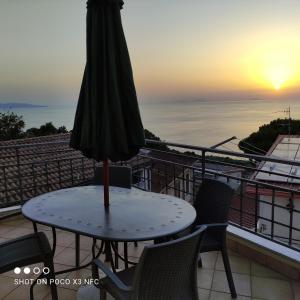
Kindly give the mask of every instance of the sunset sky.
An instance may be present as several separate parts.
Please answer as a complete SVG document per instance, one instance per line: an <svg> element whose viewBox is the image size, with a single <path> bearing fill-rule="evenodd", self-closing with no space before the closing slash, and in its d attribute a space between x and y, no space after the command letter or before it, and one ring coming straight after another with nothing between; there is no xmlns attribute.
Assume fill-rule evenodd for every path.
<svg viewBox="0 0 300 300"><path fill-rule="evenodd" d="M135 77L135 81L140 101L149 101L153 99L171 99L234 98L240 99L253 97L282 98L300 96L300 0L294 0L171 0L127 0L122 11L123 22ZM85 28L86 0L0 0L0 102L12 101L38 103L71 103L77 101L85 60Z"/></svg>

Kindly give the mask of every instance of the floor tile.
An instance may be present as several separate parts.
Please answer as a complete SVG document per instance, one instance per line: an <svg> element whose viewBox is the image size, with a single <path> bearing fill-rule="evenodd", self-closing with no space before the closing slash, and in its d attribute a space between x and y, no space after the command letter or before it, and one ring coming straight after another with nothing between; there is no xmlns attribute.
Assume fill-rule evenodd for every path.
<svg viewBox="0 0 300 300"><path fill-rule="evenodd" d="M70 233L66 232L60 232L58 233L57 234L57 245L66 247L72 245L75 241L75 234Z"/></svg>
<svg viewBox="0 0 300 300"><path fill-rule="evenodd" d="M212 291L210 295L210 300L232 300L231 294L227 293ZM251 298L249 297L242 296L238 295L237 300L251 300Z"/></svg>
<svg viewBox="0 0 300 300"><path fill-rule="evenodd" d="M6 238L12 239L23 236L29 234L33 233L34 232L33 229L25 228L21 227L17 227L12 230L10 230L0 235Z"/></svg>
<svg viewBox="0 0 300 300"><path fill-rule="evenodd" d="M2 299L15 289L18 287L18 286L14 284L14 279L10 277L0 276L0 299Z"/></svg>
<svg viewBox="0 0 300 300"><path fill-rule="evenodd" d="M214 251L211 252L201 253L202 264L202 268L214 269L215 267L218 255L218 252Z"/></svg>
<svg viewBox="0 0 300 300"><path fill-rule="evenodd" d="M54 263L54 268L56 273L57 272L69 269L70 267L70 266L62 264L56 263ZM65 277L70 273L63 273L65 276Z"/></svg>
<svg viewBox="0 0 300 300"><path fill-rule="evenodd" d="M251 261L246 258L229 250L230 256L230 261L236 288L238 295L238 300L300 300L300 283L296 282L292 282L282 275L270 269ZM227 279L224 270L221 253L217 252L201 253L203 267L197 269L198 279L198 287L199 299L204 300L222 300L231 299ZM55 257L55 270L58 271L67 269L75 265L75 235L65 231L57 230L57 237L58 239ZM15 278L33 278L34 274L23 274L17 275L10 271L0 276L0 299L9 300L23 300L29 299L29 286L17 286L13 283ZM19 216L4 222L0 220L0 242L4 241L33 232L32 228L32 224L21 216ZM68 279L72 282L66 285L60 284L58 288L59 299L76 299L76 292L80 285L78 280L73 283L73 279L79 279L91 278L91 272L90 267L77 272L65 273L56 277L59 279ZM92 258L91 253L92 239L87 237L81 236L81 253L80 257L81 265L85 263L90 262ZM133 261L138 261L145 245L149 244L153 244L153 240L148 242L139 242L136 248L133 243L128 243L128 251L129 259ZM51 299L49 287L40 285L35 287L35 299ZM52 247L52 235L51 228L40 225L37 230L44 231L50 241ZM123 244L119 242L119 252L123 255ZM124 268L124 263L119 260L119 269ZM103 262L105 258L103 254L99 257ZM108 296L108 300L112 300L112 296ZM38 266L43 267L40 263ZM104 276L101 272L100 276Z"/></svg>
<svg viewBox="0 0 300 300"><path fill-rule="evenodd" d="M8 218L3 220L2 219L1 224L17 227L23 226L24 228L24 224L28 222L23 218L19 218L15 219L11 218Z"/></svg>
<svg viewBox="0 0 300 300"><path fill-rule="evenodd" d="M55 257L59 254L64 250L67 248L63 246L59 246L57 245L55 249L55 252L54 257ZM52 248L52 245L51 246Z"/></svg>
<svg viewBox="0 0 300 300"><path fill-rule="evenodd" d="M84 294L84 298L86 299L90 299L92 294L93 300L96 294L96 299L99 299L100 297L100 290L93 286L88 285L81 288L84 288L79 291L79 296L82 292ZM107 294L107 300L115 300L108 292ZM82 295L81 298L83 298ZM98 294L98 298L97 296Z"/></svg>
<svg viewBox="0 0 300 300"><path fill-rule="evenodd" d="M40 224L37 224L37 227L39 231L52 231L52 228L49 226L44 225Z"/></svg>
<svg viewBox="0 0 300 300"><path fill-rule="evenodd" d="M214 270L208 269L198 269L197 272L197 283L199 288L210 289L211 289L214 272Z"/></svg>
<svg viewBox="0 0 300 300"><path fill-rule="evenodd" d="M300 300L300 282L297 282L293 281L292 284L293 293L295 298L295 300Z"/></svg>
<svg viewBox="0 0 300 300"><path fill-rule="evenodd" d="M30 285L24 285L20 286L7 295L3 300L30 300ZM34 294L34 299L43 299L50 291L50 287L49 287L46 285L36 285L33 290Z"/></svg>
<svg viewBox="0 0 300 300"><path fill-rule="evenodd" d="M250 269L251 264L249 259L243 257L232 255L230 255L229 258L231 268L232 272L237 273L248 274L249 276L250 272L251 268ZM219 252L215 269L224 271L224 265L221 252L220 254Z"/></svg>
<svg viewBox="0 0 300 300"><path fill-rule="evenodd" d="M22 225L22 227L30 229L33 229L33 223L28 220L24 219L24 221ZM45 231L41 229L40 229L38 224L38 230L41 231Z"/></svg>
<svg viewBox="0 0 300 300"><path fill-rule="evenodd" d="M75 249L69 248L65 248L62 252L58 253L54 258L54 262L57 263L66 265L70 266L74 266L75 264ZM80 253L80 262L84 261L84 260L89 254L89 252L85 250L81 250Z"/></svg>
<svg viewBox="0 0 300 300"><path fill-rule="evenodd" d="M80 269L82 270L75 271L69 274L68 274L66 278L70 280L70 284L69 284L64 288L69 288L75 290L76 290L82 285L87 284L87 282L85 282L85 279L89 279L92 278L92 274L91 269Z"/></svg>
<svg viewBox="0 0 300 300"><path fill-rule="evenodd" d="M80 249L91 251L93 243L93 239L88 237L82 236L80 236ZM75 239L68 247L76 248L74 247L76 247L75 243Z"/></svg>
<svg viewBox="0 0 300 300"><path fill-rule="evenodd" d="M252 293L253 297L269 300L294 300L291 283L288 281L278 279L274 279L261 277L252 276Z"/></svg>
<svg viewBox="0 0 300 300"><path fill-rule="evenodd" d="M277 272L274 271L262 265L252 262L251 265L251 275L254 276L272 278L282 279L286 280L286 277Z"/></svg>
<svg viewBox="0 0 300 300"><path fill-rule="evenodd" d="M71 289L59 288L57 289L58 293L58 299L67 300L75 300L77 299L77 295L76 291L75 291ZM51 295L51 293L50 293L43 299L48 300L52 300Z"/></svg>
<svg viewBox="0 0 300 300"><path fill-rule="evenodd" d="M198 295L200 300L209 300L210 292L210 290L206 289L198 288Z"/></svg>
<svg viewBox="0 0 300 300"><path fill-rule="evenodd" d="M0 224L0 236L3 237L7 237L8 239L7 233L17 228L14 226L7 225L5 224Z"/></svg>
<svg viewBox="0 0 300 300"><path fill-rule="evenodd" d="M250 297L251 295L250 275L245 274L233 273L233 278L237 294L243 296L245 296ZM223 271L215 271L213 281L212 290L221 292L230 293L230 292L226 275L227 274Z"/></svg>

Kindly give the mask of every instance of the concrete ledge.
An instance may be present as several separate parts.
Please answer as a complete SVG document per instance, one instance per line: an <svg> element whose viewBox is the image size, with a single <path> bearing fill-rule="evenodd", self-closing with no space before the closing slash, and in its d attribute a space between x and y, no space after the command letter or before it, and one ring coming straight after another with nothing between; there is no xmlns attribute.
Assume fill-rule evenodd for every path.
<svg viewBox="0 0 300 300"><path fill-rule="evenodd" d="M234 226L229 225L227 230L228 248L236 252L270 268L294 280L300 281L300 251L293 250L287 247L283 246L259 236Z"/></svg>
<svg viewBox="0 0 300 300"><path fill-rule="evenodd" d="M0 211L0 220L7 218L8 218L17 214L20 214L21 212L21 206L19 205L17 206L13 206L5 208L1 208Z"/></svg>

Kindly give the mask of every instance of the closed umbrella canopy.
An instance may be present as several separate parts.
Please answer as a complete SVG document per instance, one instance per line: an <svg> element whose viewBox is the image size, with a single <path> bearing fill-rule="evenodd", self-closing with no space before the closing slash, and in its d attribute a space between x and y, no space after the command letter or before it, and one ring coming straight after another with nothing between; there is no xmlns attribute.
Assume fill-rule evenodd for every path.
<svg viewBox="0 0 300 300"><path fill-rule="evenodd" d="M87 60L80 92L73 130L71 136L70 146L81 151L86 157L101 161L109 159L113 161L127 160L134 156L144 144L144 131L140 115L129 55L122 26L120 10L124 3L120 0L87 0Z"/></svg>

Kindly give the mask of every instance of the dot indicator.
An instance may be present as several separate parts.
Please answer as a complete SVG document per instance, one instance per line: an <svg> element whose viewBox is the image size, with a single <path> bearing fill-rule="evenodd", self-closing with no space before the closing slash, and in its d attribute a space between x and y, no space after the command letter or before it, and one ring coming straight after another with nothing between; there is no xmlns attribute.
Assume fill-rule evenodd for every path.
<svg viewBox="0 0 300 300"><path fill-rule="evenodd" d="M30 268L29 267L25 267L24 269L24 273L27 274L31 273L30 272Z"/></svg>
<svg viewBox="0 0 300 300"><path fill-rule="evenodd" d="M35 274L39 274L40 272L40 268L38 267L34 267L33 270L34 275Z"/></svg>
<svg viewBox="0 0 300 300"><path fill-rule="evenodd" d="M21 273L21 269L18 267L17 266L14 270L15 275L16 274L20 274Z"/></svg>

